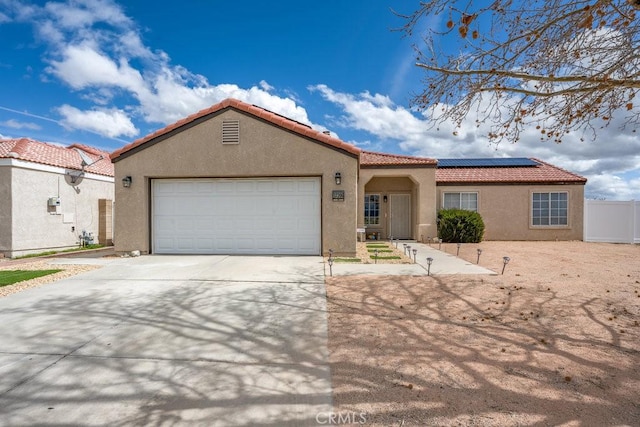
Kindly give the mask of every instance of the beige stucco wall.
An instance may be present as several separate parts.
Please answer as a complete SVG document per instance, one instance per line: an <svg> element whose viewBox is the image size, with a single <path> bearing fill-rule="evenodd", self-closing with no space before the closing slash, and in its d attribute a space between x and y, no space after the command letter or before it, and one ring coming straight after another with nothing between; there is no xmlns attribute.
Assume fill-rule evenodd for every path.
<svg viewBox="0 0 640 427"><path fill-rule="evenodd" d="M7 166L0 166L0 246L0 256L6 252L8 252L11 246L12 233L11 208L12 203L11 190L11 167Z"/></svg>
<svg viewBox="0 0 640 427"><path fill-rule="evenodd" d="M116 189L114 246L118 252L140 251L147 254L150 250L150 216L151 178L185 178L189 177L226 178L307 176L320 176L322 185L322 251L326 254L331 247L337 255L355 255L358 159L352 156L320 144L236 110L229 109L129 156L123 156L115 162ZM240 143L236 145L221 145L222 120L240 120ZM332 202L332 190L345 190L345 202ZM123 188L121 181L124 176L131 176L134 184L129 188ZM335 185L334 175L338 171L342 176L342 186Z"/></svg>
<svg viewBox="0 0 640 427"><path fill-rule="evenodd" d="M584 185L533 185L493 185L437 186L437 194L438 211L442 207L444 192L478 192L478 212L482 215L485 226L484 240L583 240ZM531 226L532 192L558 192L567 190L569 199L568 226Z"/></svg>
<svg viewBox="0 0 640 427"><path fill-rule="evenodd" d="M58 172L36 170L18 167L12 167L12 234L12 242L9 256L17 256L26 254L76 246L79 241L78 236L82 230L93 233L97 244L99 215L98 198L114 199L114 183L91 179L87 177L75 188L66 182L63 168ZM57 208L49 207L47 202L49 197L60 196L61 204Z"/></svg>
<svg viewBox="0 0 640 427"><path fill-rule="evenodd" d="M358 227L364 227L364 193L379 193L384 196L394 193L408 193L412 195L411 205L412 211L412 227L413 239L421 241L437 234L436 227L436 214L435 199L436 195L435 172L435 166L425 168L364 168L360 170L358 208ZM382 238L387 239L389 226L388 215L389 203L382 203L381 207L383 219L382 230ZM371 227L369 228L379 230L380 228Z"/></svg>

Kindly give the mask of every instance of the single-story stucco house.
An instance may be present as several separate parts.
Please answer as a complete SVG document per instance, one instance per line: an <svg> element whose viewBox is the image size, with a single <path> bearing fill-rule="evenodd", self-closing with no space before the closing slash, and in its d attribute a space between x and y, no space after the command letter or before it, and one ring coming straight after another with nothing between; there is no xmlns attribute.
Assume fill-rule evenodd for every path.
<svg viewBox="0 0 640 427"><path fill-rule="evenodd" d="M85 145L75 144L66 147L37 141L26 138L0 140L0 238L0 256L13 257L33 253L70 248L79 245L82 232L94 237L94 243L110 244L112 237L112 207L114 196L114 168L108 153Z"/></svg>
<svg viewBox="0 0 640 427"><path fill-rule="evenodd" d="M525 239L530 240L581 239L584 178L536 159L495 160L489 166L478 159L467 161L451 159L438 163L437 159L368 152L305 125L262 108L233 99L227 99L116 150L111 156L115 166L115 211L116 251L167 254L327 254L331 248L336 255L355 255L358 230L366 229L366 237L380 239L394 238L423 240L437 236L436 225L437 211L444 206L478 210L485 218L487 239Z"/></svg>

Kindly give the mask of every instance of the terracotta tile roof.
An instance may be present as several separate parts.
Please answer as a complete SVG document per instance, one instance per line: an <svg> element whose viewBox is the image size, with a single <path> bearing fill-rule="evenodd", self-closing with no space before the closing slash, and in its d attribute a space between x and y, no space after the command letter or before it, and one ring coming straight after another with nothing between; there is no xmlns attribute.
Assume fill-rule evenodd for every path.
<svg viewBox="0 0 640 427"><path fill-rule="evenodd" d="M114 176L114 167L110 160L109 153L95 148L80 144L73 144L67 147L41 142L26 138L21 138L17 139L8 139L0 140L0 158L11 158L36 163L76 170L81 170L81 165L82 159L77 150L81 150L86 153L89 158L97 162L85 168L87 172L108 176ZM104 158L98 161L100 155Z"/></svg>
<svg viewBox="0 0 640 427"><path fill-rule="evenodd" d="M435 166L437 162L436 159L430 158L409 156L365 151L361 151L360 161L361 167L365 167L402 166L407 167L425 165Z"/></svg>
<svg viewBox="0 0 640 427"><path fill-rule="evenodd" d="M156 138L160 137L191 123L201 118L228 108L233 108L247 113L299 134L354 155L359 155L360 149L331 136L315 130L306 125L260 107L243 102L232 98L228 98L206 109L202 110L139 139L115 151L111 155L112 161L115 161L121 156L131 150L141 146Z"/></svg>
<svg viewBox="0 0 640 427"><path fill-rule="evenodd" d="M525 167L520 166L510 167L449 167L436 169L436 184L442 184L492 183L557 183L561 182L572 183L586 183L587 179L583 177L535 158L530 158L538 165Z"/></svg>

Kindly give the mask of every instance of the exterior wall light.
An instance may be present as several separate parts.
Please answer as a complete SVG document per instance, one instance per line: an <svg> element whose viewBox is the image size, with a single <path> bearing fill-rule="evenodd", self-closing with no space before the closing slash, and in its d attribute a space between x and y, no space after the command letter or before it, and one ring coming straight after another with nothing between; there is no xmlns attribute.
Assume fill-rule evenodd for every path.
<svg viewBox="0 0 640 427"><path fill-rule="evenodd" d="M132 181L132 177L130 176L126 176L122 179L122 183L124 188L128 188L131 187Z"/></svg>
<svg viewBox="0 0 640 427"><path fill-rule="evenodd" d="M388 202L388 198L387 195L384 195L383 198L383 202L386 203Z"/></svg>
<svg viewBox="0 0 640 427"><path fill-rule="evenodd" d="M334 177L336 185L341 185L342 180L340 172L336 172Z"/></svg>

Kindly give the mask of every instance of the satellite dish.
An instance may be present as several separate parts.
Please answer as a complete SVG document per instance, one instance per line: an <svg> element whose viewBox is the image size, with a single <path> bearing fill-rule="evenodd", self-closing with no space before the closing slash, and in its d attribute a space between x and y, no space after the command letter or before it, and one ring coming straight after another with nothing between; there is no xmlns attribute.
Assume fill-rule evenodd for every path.
<svg viewBox="0 0 640 427"><path fill-rule="evenodd" d="M80 164L81 170L67 169L65 173L65 181L70 185L75 187L79 185L82 181L85 175L85 168L94 164L103 159L104 158L101 154L95 161L89 157L86 153L79 149L75 148L76 151L82 159Z"/></svg>
<svg viewBox="0 0 640 427"><path fill-rule="evenodd" d="M81 183L83 179L85 174L83 170L75 170L67 169L65 173L65 180L68 184L72 186L76 186L80 184Z"/></svg>
<svg viewBox="0 0 640 427"><path fill-rule="evenodd" d="M80 156L82 160L81 162L81 166L84 171L84 167L94 165L92 164L96 163L104 158L101 154L98 159L94 161L84 152L81 150L76 148L76 150Z"/></svg>

